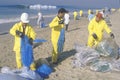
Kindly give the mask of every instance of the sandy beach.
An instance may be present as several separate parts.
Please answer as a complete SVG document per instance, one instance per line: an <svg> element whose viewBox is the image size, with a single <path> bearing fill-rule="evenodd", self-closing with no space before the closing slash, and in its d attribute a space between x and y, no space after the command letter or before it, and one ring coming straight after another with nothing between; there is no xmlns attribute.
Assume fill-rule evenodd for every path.
<svg viewBox="0 0 120 80"><path fill-rule="evenodd" d="M90 69L86 68L73 68L72 64L72 59L76 52L75 52L74 48L74 44L76 43L82 45L86 45L88 36L88 31L87 29L89 21L88 20L86 17L82 17L80 20L76 20L76 21L72 19L70 22L69 26L68 31L65 32L65 38L66 38L65 42L64 49L63 53L60 54L60 59L58 65L51 65L51 66L55 71L50 74L49 78L45 79L46 80L120 80L119 76L120 72L105 72L107 73L97 72L91 71ZM6 32L7 33L0 34L0 67L8 66L9 67L12 69L16 68L15 55L15 54L13 51L14 37ZM52 46L50 38L51 34L51 30L49 27L40 29L35 26L34 25L34 29L37 34L37 38L42 39L46 39L47 41L38 47L34 49L34 57L35 61L39 62L39 59L44 58L46 58L50 63L51 58ZM110 19L112 24L112 26L110 27L115 36L116 43L120 46L120 25L120 12L117 11L110 15ZM108 37L108 34L107 36L105 32L105 37Z"/></svg>

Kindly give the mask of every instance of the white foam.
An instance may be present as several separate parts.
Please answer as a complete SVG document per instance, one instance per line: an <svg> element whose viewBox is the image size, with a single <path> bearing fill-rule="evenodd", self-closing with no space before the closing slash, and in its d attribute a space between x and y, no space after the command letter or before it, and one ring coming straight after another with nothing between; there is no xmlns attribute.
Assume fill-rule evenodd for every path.
<svg viewBox="0 0 120 80"><path fill-rule="evenodd" d="M0 24L7 23L16 22L20 21L20 18L18 17L14 18L10 18L4 19L0 19ZM44 15L43 17L47 18L52 17L53 17L57 14L53 14L51 15ZM38 17L36 16L31 16L30 19L34 19Z"/></svg>
<svg viewBox="0 0 120 80"><path fill-rule="evenodd" d="M37 4L35 5L30 5L29 8L32 9L56 9L58 7L49 5L43 5Z"/></svg>

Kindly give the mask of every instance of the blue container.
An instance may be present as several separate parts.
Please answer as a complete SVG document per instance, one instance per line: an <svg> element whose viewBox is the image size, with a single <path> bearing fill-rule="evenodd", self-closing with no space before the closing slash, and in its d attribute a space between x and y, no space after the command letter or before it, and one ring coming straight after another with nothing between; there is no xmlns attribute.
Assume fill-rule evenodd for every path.
<svg viewBox="0 0 120 80"><path fill-rule="evenodd" d="M45 78L49 76L49 75L52 71L52 70L48 65L44 64L41 64L43 65L39 67L36 71L42 78Z"/></svg>

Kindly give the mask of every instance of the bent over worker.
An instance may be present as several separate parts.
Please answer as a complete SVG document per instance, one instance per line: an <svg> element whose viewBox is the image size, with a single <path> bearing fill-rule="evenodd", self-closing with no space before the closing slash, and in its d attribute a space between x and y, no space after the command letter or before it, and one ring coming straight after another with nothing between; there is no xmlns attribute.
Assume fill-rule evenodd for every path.
<svg viewBox="0 0 120 80"><path fill-rule="evenodd" d="M96 17L91 20L88 26L89 35L88 40L87 46L88 45L90 47L96 46L102 39L103 37L103 33L104 29L109 35L110 33L110 37L114 38L114 34L112 33L110 29L106 23L103 18L102 13L98 12L100 13L97 13Z"/></svg>
<svg viewBox="0 0 120 80"><path fill-rule="evenodd" d="M15 38L14 49L13 49L16 53L16 58L17 68L21 68L23 65L21 59L21 40L25 34L29 39L29 42L32 46L32 43L36 36L36 34L33 29L31 25L27 24L29 23L29 17L28 13L22 13L21 16L21 20L20 18L21 21L15 24L10 30L10 34L14 36ZM30 66L31 70L35 70L35 65L33 62Z"/></svg>
<svg viewBox="0 0 120 80"><path fill-rule="evenodd" d="M62 49L59 51L59 47L60 48L63 48L64 40L64 18L63 20L66 10L63 8L62 8L58 10L58 14L57 15L52 21L49 25L52 30L51 35L51 39L53 47L52 56L52 61L53 65L55 63L57 63L58 58L58 54L62 52ZM60 44L58 44L59 42L60 40ZM62 43L62 47L61 45Z"/></svg>

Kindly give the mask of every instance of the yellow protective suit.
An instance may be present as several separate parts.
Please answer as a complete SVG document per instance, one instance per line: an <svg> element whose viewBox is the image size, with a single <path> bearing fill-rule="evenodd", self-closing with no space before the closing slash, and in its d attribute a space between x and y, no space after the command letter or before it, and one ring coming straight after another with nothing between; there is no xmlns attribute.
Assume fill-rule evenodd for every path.
<svg viewBox="0 0 120 80"><path fill-rule="evenodd" d="M104 20L99 21L101 22L96 22L95 18L96 19L96 17L93 19L91 20L88 26L89 35L88 40L87 46L88 45L90 47L95 46L101 41L103 36L103 33L104 29L107 33L110 33L111 32L110 28L109 28ZM97 40L93 38L92 34L95 33L97 35L98 39Z"/></svg>
<svg viewBox="0 0 120 80"><path fill-rule="evenodd" d="M73 13L74 19L75 21L77 18L78 14L75 10Z"/></svg>
<svg viewBox="0 0 120 80"><path fill-rule="evenodd" d="M18 30L22 32L23 32L23 30L22 23L20 22L18 23L16 23L10 30L10 34L14 36L15 38L14 48L13 49L16 53L16 59L17 67L20 68L22 67L21 57L20 48L20 43L21 45L20 41L21 43L20 39L21 40L19 36L16 35L16 30ZM34 40L36 36L36 34L33 29L28 23L25 30L25 35L29 36L28 37L33 39ZM33 62L30 67L32 70L35 70L35 65Z"/></svg>
<svg viewBox="0 0 120 80"><path fill-rule="evenodd" d="M56 16L49 25L52 30L51 33L51 39L53 47L52 58L52 62L55 63L57 62L59 52L58 54L58 44L57 46L58 42L58 41L60 34L61 29L64 27L64 24L60 24L58 23L61 19Z"/></svg>
<svg viewBox="0 0 120 80"><path fill-rule="evenodd" d="M83 11L81 9L80 11L79 14L80 12L80 17L83 16Z"/></svg>
<svg viewBox="0 0 120 80"><path fill-rule="evenodd" d="M96 14L98 14L99 10L96 10Z"/></svg>
<svg viewBox="0 0 120 80"><path fill-rule="evenodd" d="M89 8L88 13L88 15L91 14L91 10Z"/></svg>

